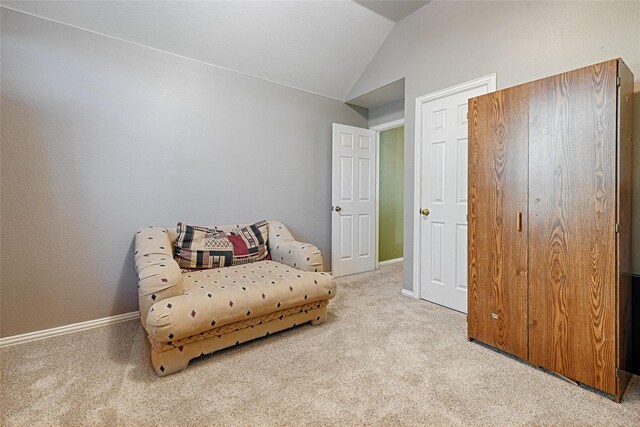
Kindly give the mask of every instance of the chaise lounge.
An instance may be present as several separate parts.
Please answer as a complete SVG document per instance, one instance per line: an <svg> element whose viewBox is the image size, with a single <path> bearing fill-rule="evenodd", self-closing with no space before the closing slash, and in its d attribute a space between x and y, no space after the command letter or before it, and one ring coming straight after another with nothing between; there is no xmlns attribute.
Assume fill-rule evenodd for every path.
<svg viewBox="0 0 640 427"><path fill-rule="evenodd" d="M174 258L174 246L176 239L176 229L149 227L137 232L135 242L135 263L138 274L139 304L142 324L149 336L152 364L159 377L185 369L191 359L308 322L317 325L326 322L328 301L335 296L336 287L330 274L324 273L322 255L315 245L296 241L284 225L275 221L268 221L268 259L245 264L198 270L183 270ZM220 226L218 230L228 232L241 226Z"/></svg>

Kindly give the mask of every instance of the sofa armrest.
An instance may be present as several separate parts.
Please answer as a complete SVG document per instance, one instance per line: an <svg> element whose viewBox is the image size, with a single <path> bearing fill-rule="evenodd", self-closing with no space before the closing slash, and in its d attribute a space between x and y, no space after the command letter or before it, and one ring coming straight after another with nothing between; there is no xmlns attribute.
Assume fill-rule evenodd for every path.
<svg viewBox="0 0 640 427"><path fill-rule="evenodd" d="M295 240L287 228L281 223L274 221L269 221L269 248L272 259L277 262L283 263L297 269L305 271L319 272L323 272L323 258L319 249L314 244L300 242Z"/></svg>
<svg viewBox="0 0 640 427"><path fill-rule="evenodd" d="M173 252L167 229L160 227L148 227L137 232L135 240L135 266L138 276L139 307L142 323L146 330L146 320L150 307L157 302L183 293L181 268L173 258Z"/></svg>

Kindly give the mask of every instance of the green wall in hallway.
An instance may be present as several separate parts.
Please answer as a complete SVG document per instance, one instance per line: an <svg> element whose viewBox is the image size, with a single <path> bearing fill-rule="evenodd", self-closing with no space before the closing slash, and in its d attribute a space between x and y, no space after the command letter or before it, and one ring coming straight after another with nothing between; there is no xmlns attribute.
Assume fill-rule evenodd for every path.
<svg viewBox="0 0 640 427"><path fill-rule="evenodd" d="M400 127L380 132L380 146L379 159L380 163L379 182L379 261L383 261L403 257L403 205L404 137L404 127Z"/></svg>

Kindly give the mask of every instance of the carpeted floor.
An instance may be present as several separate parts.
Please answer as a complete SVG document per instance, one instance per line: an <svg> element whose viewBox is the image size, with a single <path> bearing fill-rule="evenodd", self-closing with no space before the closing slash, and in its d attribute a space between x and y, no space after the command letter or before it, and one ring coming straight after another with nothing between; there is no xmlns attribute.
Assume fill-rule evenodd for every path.
<svg viewBox="0 0 640 427"><path fill-rule="evenodd" d="M318 327L306 325L193 361L186 371L163 378L156 377L149 363L149 347L138 320L15 346L0 350L2 366L2 425L144 425L295 426L366 425L387 426L420 425L573 425L640 426L640 383L635 376L621 405L466 339L465 316L442 307L401 295L401 264L391 264L379 271L338 279L338 294L329 307L329 322Z"/></svg>

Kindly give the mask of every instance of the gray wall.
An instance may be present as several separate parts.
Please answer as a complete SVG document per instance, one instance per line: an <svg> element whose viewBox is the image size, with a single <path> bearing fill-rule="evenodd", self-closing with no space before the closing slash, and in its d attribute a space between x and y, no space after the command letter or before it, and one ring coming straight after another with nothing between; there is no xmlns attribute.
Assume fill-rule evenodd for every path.
<svg viewBox="0 0 640 427"><path fill-rule="evenodd" d="M330 190L331 122L367 127L367 117L340 102L36 18L2 8L1 37L2 140L1 177L1 336L8 336L137 310L137 294L132 252L135 230L147 225L174 226L178 220L199 224L250 222L268 217L287 223L297 238L317 244L330 261Z"/></svg>
<svg viewBox="0 0 640 427"><path fill-rule="evenodd" d="M370 108L368 116L369 120L369 128L374 126L405 118L404 117L404 99L400 99L376 107Z"/></svg>
<svg viewBox="0 0 640 427"><path fill-rule="evenodd" d="M498 88L503 88L621 56L636 75L636 81L640 79L640 2L527 2L432 2L398 23L352 90L347 98L352 99L398 79L405 78L405 281L404 289L412 290L414 228L412 214L418 207L413 205L415 98L442 89L492 73L497 73ZM636 223L634 241L635 249L635 270L640 273L640 227ZM635 140L636 165L640 165L640 134L636 131ZM640 208L640 186L635 187L635 206ZM639 121L640 104L636 102L635 116L636 128ZM640 166L636 170L636 183L640 183Z"/></svg>

